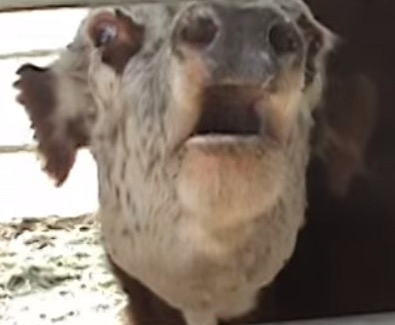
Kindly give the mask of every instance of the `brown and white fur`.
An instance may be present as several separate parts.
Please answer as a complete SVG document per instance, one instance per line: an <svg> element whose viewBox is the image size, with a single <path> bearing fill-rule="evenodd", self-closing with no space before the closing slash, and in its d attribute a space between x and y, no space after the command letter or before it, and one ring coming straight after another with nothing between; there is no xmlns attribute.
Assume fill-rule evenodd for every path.
<svg viewBox="0 0 395 325"><path fill-rule="evenodd" d="M44 69L25 64L18 72L21 77L16 86L22 90L19 99L29 114L44 162L44 169L62 185L72 167L77 149L88 145L97 163L99 184L100 216L105 247L116 268L145 286L171 307L181 311L188 325L215 325L220 321L238 317L253 309L258 292L270 284L292 255L299 231L303 225L306 205L305 173L310 154L310 132L313 125L312 112L319 102L324 84L325 58L334 41L333 35L314 18L306 5L298 0L261 0L236 3L193 2L172 7L156 4L94 9L82 23L74 40L56 62ZM236 115L223 125L227 113L221 110L234 111ZM206 111L213 111L206 121L201 122Z"/></svg>

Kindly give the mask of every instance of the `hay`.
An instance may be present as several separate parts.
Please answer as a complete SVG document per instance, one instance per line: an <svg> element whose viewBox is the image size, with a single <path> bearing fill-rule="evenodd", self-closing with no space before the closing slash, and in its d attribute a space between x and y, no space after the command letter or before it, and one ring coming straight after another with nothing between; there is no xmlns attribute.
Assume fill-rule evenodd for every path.
<svg viewBox="0 0 395 325"><path fill-rule="evenodd" d="M42 219L26 219L5 224L0 224L0 323L6 325L87 324L88 321L97 324L121 324L120 312L125 303L125 297L119 288L113 276L109 271L102 247L98 224L92 215L85 215L77 218L64 218L50 217Z"/></svg>

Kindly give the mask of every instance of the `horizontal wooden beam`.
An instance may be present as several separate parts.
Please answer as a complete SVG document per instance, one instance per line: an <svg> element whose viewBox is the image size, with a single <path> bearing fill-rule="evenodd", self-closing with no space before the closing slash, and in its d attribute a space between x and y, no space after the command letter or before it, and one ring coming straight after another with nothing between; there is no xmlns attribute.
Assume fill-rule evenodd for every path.
<svg viewBox="0 0 395 325"><path fill-rule="evenodd" d="M37 145L33 144L25 144L21 145L0 145L0 155L3 154L10 154L19 153L24 152L22 153L29 152L37 152ZM1 155L0 157L1 159Z"/></svg>
<svg viewBox="0 0 395 325"><path fill-rule="evenodd" d="M62 50L63 49L42 49L38 50L24 51L19 52L5 53L4 54L0 53L0 60L4 60L22 58L43 57L45 57L60 54Z"/></svg>
<svg viewBox="0 0 395 325"><path fill-rule="evenodd" d="M65 7L90 7L110 5L133 4L153 2L164 3L175 3L184 2L188 0L141 0L0 0L0 12L5 12L25 10L47 9L51 9Z"/></svg>

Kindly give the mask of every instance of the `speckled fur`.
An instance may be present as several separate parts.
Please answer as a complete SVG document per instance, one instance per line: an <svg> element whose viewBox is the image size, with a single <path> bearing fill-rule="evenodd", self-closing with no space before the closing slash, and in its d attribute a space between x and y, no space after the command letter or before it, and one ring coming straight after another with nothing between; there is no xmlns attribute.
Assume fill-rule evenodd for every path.
<svg viewBox="0 0 395 325"><path fill-rule="evenodd" d="M140 281L170 305L180 310L189 325L215 325L219 320L240 316L253 308L258 291L271 283L293 253L298 233L304 222L305 202L305 172L310 153L309 135L312 124L311 113L321 96L324 78L324 55L332 45L331 34L312 17L307 7L299 0L260 0L239 5L273 7L295 24L302 12L324 36L324 46L316 59L317 73L313 82L305 89L303 66L293 71L283 70L278 80L279 91L262 104L271 108L273 124L279 134L277 141L263 141L261 146L243 149L228 147L231 152L224 152L224 157L228 154L240 163L242 173L236 177L218 176L218 188L231 197L227 204L199 207L199 203L205 202L207 192L203 183L212 181L193 174L194 164L188 172L185 166L194 154L201 155L200 149L178 148L189 133L188 126L194 118L193 103L188 110L179 103L192 103L200 81L196 66L184 67L172 57L170 39L174 23L186 8L167 8L161 5L145 5L120 8L144 26L147 31L142 49L130 60L121 76L100 62L100 53L92 48L86 32L87 24L99 11L115 9L94 9L81 26L74 42L55 65L54 71L61 77L64 72L80 74L86 82L86 88L73 91L88 93L89 107L95 107L95 120L90 129L90 147L98 165L100 216L106 249L113 262L126 273ZM62 107L67 107L67 98L61 97ZM81 110L80 114L83 118L88 113ZM66 89L60 88L56 92L61 93Z"/></svg>

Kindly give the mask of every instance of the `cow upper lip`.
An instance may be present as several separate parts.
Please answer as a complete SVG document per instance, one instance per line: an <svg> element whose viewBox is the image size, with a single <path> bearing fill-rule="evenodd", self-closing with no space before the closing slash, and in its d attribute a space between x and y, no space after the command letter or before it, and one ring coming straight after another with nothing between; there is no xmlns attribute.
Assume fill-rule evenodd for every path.
<svg viewBox="0 0 395 325"><path fill-rule="evenodd" d="M218 86L211 86L206 88L203 93L200 115L191 137L215 137L219 139L227 140L231 137L248 137L260 135L261 125L261 120L256 109L256 100L259 95L259 91L258 87L241 86L231 85L222 85Z"/></svg>

